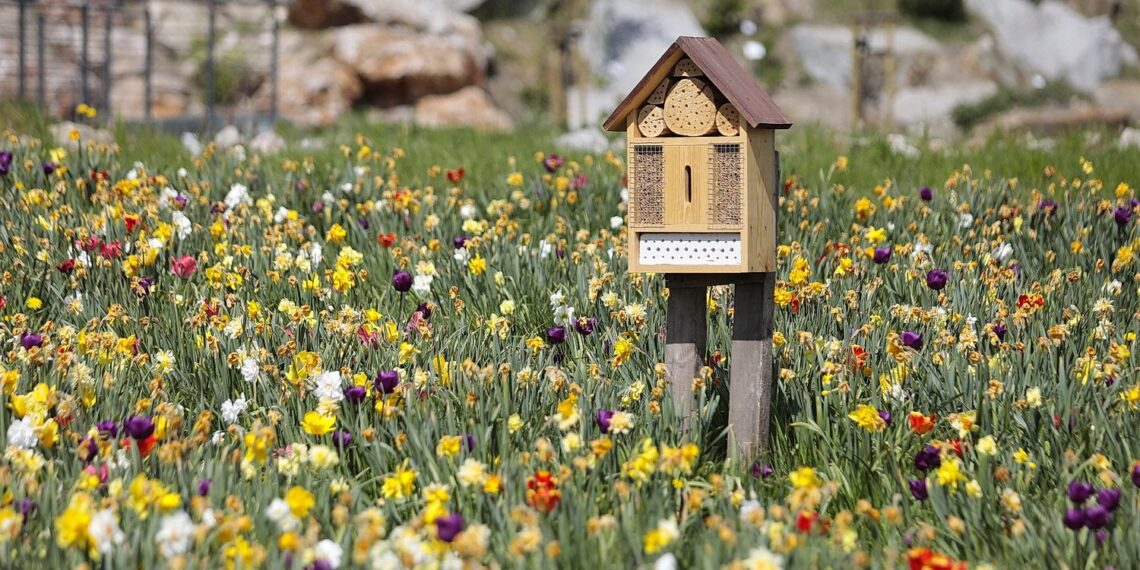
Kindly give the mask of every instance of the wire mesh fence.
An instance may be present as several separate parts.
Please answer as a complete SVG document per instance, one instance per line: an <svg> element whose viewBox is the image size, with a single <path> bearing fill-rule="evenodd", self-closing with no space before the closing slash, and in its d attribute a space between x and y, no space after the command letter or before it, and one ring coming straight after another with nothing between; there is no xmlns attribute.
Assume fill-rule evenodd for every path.
<svg viewBox="0 0 1140 570"><path fill-rule="evenodd" d="M102 120L122 120L129 123L150 123L183 130L213 131L224 125L272 122L277 118L280 35L289 0L25 0L0 0L0 98L18 99L34 103L49 117L70 118L81 103L96 108Z"/></svg>

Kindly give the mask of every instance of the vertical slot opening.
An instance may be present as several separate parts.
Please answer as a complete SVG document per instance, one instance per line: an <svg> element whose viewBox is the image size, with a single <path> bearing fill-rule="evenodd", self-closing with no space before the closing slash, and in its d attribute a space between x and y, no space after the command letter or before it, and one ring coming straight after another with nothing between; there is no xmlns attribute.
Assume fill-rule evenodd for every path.
<svg viewBox="0 0 1140 570"><path fill-rule="evenodd" d="M692 170L690 165L686 165L684 169L685 175L685 194L686 204L692 204Z"/></svg>

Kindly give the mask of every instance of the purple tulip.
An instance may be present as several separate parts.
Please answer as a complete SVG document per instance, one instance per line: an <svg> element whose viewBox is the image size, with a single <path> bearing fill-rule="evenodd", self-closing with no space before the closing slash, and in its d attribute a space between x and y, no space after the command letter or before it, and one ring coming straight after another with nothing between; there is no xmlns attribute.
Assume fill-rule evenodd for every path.
<svg viewBox="0 0 1140 570"><path fill-rule="evenodd" d="M913 498L920 501L926 500L929 497L926 479L912 479L908 481L908 485Z"/></svg>
<svg viewBox="0 0 1140 570"><path fill-rule="evenodd" d="M199 481L197 485L197 489L198 495L203 497L208 495L212 484L212 480L208 479L204 479Z"/></svg>
<svg viewBox="0 0 1140 570"><path fill-rule="evenodd" d="M889 246L882 246L884 247L875 248L873 254L873 261L877 264L884 264L889 262L892 252L892 248Z"/></svg>
<svg viewBox="0 0 1140 570"><path fill-rule="evenodd" d="M86 462L89 462L95 459L98 455L99 448L95 437L86 437L79 441L78 453L81 459Z"/></svg>
<svg viewBox="0 0 1140 570"><path fill-rule="evenodd" d="M922 349L923 345L923 338L921 334L913 331L905 331L900 334L900 339L903 345L908 347L917 351Z"/></svg>
<svg viewBox="0 0 1140 570"><path fill-rule="evenodd" d="M398 372L394 370L383 371L378 374L374 382L374 388L381 394L390 394L396 389L400 381Z"/></svg>
<svg viewBox="0 0 1140 570"><path fill-rule="evenodd" d="M324 210L325 206L324 202L320 199L316 199L312 204L311 209L312 213L316 214L320 214Z"/></svg>
<svg viewBox="0 0 1140 570"><path fill-rule="evenodd" d="M933 199L933 193L932 189L926 186L920 187L919 194L920 198L924 201L929 202Z"/></svg>
<svg viewBox="0 0 1140 570"><path fill-rule="evenodd" d="M40 347L43 342L43 336L37 333L26 333L21 336L20 342L23 349L29 350L35 347Z"/></svg>
<svg viewBox="0 0 1140 570"><path fill-rule="evenodd" d="M1108 538L1109 534L1107 530L1103 529L1098 529L1094 535L1098 546L1102 545ZM1112 570L1112 567L1106 567L1106 570Z"/></svg>
<svg viewBox="0 0 1140 570"><path fill-rule="evenodd" d="M124 422L124 428L127 434L134 439L139 440L143 440L153 435L155 428L155 424L151 418L144 416L132 416Z"/></svg>
<svg viewBox="0 0 1140 570"><path fill-rule="evenodd" d="M337 430L332 433L332 440L334 444L334 447L342 450L350 445L353 439L353 438L350 432Z"/></svg>
<svg viewBox="0 0 1140 570"><path fill-rule="evenodd" d="M1111 488L1106 488L1099 491L1096 496L1098 504L1113 513L1119 506L1121 499L1121 492L1119 489Z"/></svg>
<svg viewBox="0 0 1140 570"><path fill-rule="evenodd" d="M366 388L363 386L355 385L351 385L344 388L343 392L345 399L352 403L357 404L365 399L367 392Z"/></svg>
<svg viewBox="0 0 1140 570"><path fill-rule="evenodd" d="M559 169L564 164L565 160L564 158L557 154L550 154L543 162L544 168L550 173L552 173Z"/></svg>
<svg viewBox="0 0 1140 570"><path fill-rule="evenodd" d="M36 502L29 498L21 498L15 502L17 512L18 512L26 519L30 517L36 511L38 506Z"/></svg>
<svg viewBox="0 0 1140 570"><path fill-rule="evenodd" d="M96 427L102 437L109 439L113 439L117 437L119 430L119 426L115 421L109 420L97 422Z"/></svg>
<svg viewBox="0 0 1140 570"><path fill-rule="evenodd" d="M611 427L612 419L615 413L613 410L603 409L599 409L596 414L596 421L602 433L604 434L608 433Z"/></svg>
<svg viewBox="0 0 1140 570"><path fill-rule="evenodd" d="M392 286L399 292L404 293L410 290L413 284L413 278L410 273L400 270L395 273L392 278Z"/></svg>
<svg viewBox="0 0 1140 570"><path fill-rule="evenodd" d="M562 344L566 339L566 330L564 326L560 326L549 329L547 332L547 340L553 344Z"/></svg>
<svg viewBox="0 0 1140 570"><path fill-rule="evenodd" d="M1085 523L1087 527L1093 530L1103 528L1108 522L1110 518L1110 513L1106 508L1100 505L1095 505L1084 510L1085 518Z"/></svg>
<svg viewBox="0 0 1140 570"><path fill-rule="evenodd" d="M49 161L44 161L41 165L42 170L45 176L51 176L55 171L58 166Z"/></svg>
<svg viewBox="0 0 1140 570"><path fill-rule="evenodd" d="M941 464L940 452L935 446L927 444L915 455L914 462L915 468L924 472L939 467Z"/></svg>
<svg viewBox="0 0 1140 570"><path fill-rule="evenodd" d="M590 335L594 330L597 324L597 319L593 317L582 317L575 320L574 325L575 330L580 334L584 336Z"/></svg>
<svg viewBox="0 0 1140 570"><path fill-rule="evenodd" d="M1058 203L1050 199L1046 199L1041 201L1038 205L1038 210L1045 212L1047 214L1053 214L1058 207Z"/></svg>
<svg viewBox="0 0 1140 570"><path fill-rule="evenodd" d="M1132 482L1134 486L1140 488L1140 463L1133 466L1130 476Z"/></svg>
<svg viewBox="0 0 1140 570"><path fill-rule="evenodd" d="M13 158L13 154L9 151L0 151L0 176L5 176L9 174Z"/></svg>
<svg viewBox="0 0 1140 570"><path fill-rule="evenodd" d="M429 320L432 315L432 311L428 303L422 301L418 306L415 312L418 312L424 320Z"/></svg>
<svg viewBox="0 0 1140 570"><path fill-rule="evenodd" d="M879 410L879 415L886 425L891 425L893 416L888 410Z"/></svg>
<svg viewBox="0 0 1140 570"><path fill-rule="evenodd" d="M1007 328L1004 324L1000 323L995 323L992 328L993 333L998 337L999 341L1004 341L1007 332Z"/></svg>
<svg viewBox="0 0 1140 570"><path fill-rule="evenodd" d="M462 438L466 451L470 452L475 449L476 444L476 440L473 434L469 433L463 433Z"/></svg>
<svg viewBox="0 0 1140 570"><path fill-rule="evenodd" d="M1068 495L1071 501L1076 504L1079 505L1085 502L1093 494L1094 490L1093 485L1080 481L1072 481L1068 486Z"/></svg>
<svg viewBox="0 0 1140 570"><path fill-rule="evenodd" d="M946 271L939 269L933 269L927 273L926 279L928 287L933 290L938 291L944 289L949 279L949 275Z"/></svg>
<svg viewBox="0 0 1140 570"><path fill-rule="evenodd" d="M754 462L751 469L751 473L754 478L765 478L765 479L773 474L774 470L771 466L761 464L760 462Z"/></svg>
<svg viewBox="0 0 1140 570"><path fill-rule="evenodd" d="M179 194L175 196L174 200L177 206L176 209L181 210L185 208L188 203L188 197L182 194Z"/></svg>
<svg viewBox="0 0 1140 570"><path fill-rule="evenodd" d="M1085 523L1085 513L1083 509L1077 508L1069 508L1065 513L1062 520L1064 525L1071 530L1076 531L1081 529Z"/></svg>
<svg viewBox="0 0 1140 570"><path fill-rule="evenodd" d="M304 570L333 570L331 563L323 559L319 559L321 560L316 560L310 564L306 566Z"/></svg>
<svg viewBox="0 0 1140 570"><path fill-rule="evenodd" d="M454 249L459 249L464 248L466 244L469 239L467 236L457 236L453 238L453 245Z"/></svg>
<svg viewBox="0 0 1140 570"><path fill-rule="evenodd" d="M465 522L461 514L456 513L436 518L437 536L440 540L451 543L459 533L464 529Z"/></svg>
<svg viewBox="0 0 1140 570"><path fill-rule="evenodd" d="M1132 210L1124 207L1119 207L1114 210L1114 219L1118 226L1122 228L1130 222L1132 215Z"/></svg>

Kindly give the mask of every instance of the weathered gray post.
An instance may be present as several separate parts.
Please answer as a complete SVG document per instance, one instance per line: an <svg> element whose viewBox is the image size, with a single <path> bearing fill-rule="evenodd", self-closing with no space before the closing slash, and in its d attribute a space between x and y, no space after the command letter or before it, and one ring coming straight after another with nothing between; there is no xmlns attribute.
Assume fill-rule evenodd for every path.
<svg viewBox="0 0 1140 570"><path fill-rule="evenodd" d="M767 450L773 366L772 355L773 314L775 273L760 273L758 282L740 282L735 286L733 330L730 358L730 380L729 433L739 456L749 458L764 454Z"/></svg>
<svg viewBox="0 0 1140 570"><path fill-rule="evenodd" d="M684 419L683 429L687 429L694 402L693 381L700 376L700 369L704 364L707 344L706 287L678 281L677 276L667 275L666 282L669 292L667 311L665 362L673 400L678 416Z"/></svg>

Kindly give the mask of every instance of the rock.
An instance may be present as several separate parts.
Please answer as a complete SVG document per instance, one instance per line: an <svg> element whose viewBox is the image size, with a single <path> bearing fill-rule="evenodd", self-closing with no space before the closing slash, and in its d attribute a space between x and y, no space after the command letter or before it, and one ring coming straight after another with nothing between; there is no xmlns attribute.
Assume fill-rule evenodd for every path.
<svg viewBox="0 0 1140 570"><path fill-rule="evenodd" d="M265 155L272 154L276 154L282 151L286 148L287 144L284 138L276 132L272 130L267 130L260 133L250 140L249 147L255 152Z"/></svg>
<svg viewBox="0 0 1140 570"><path fill-rule="evenodd" d="M73 149L89 142L94 142L104 144L111 144L115 142L114 135L108 130L70 121L63 121L49 126L49 132L57 144L65 145ZM71 136L73 131L77 131L79 135L78 141L72 140Z"/></svg>
<svg viewBox="0 0 1140 570"><path fill-rule="evenodd" d="M975 140L983 140L994 132L1009 132L1013 131L1051 134L1064 131L1079 130L1089 130L1099 128L1119 129L1127 125L1129 119L1128 114L1124 112L1104 109L1091 104L1080 104L1068 107L1054 105L1032 108L1019 108L1011 110L975 128Z"/></svg>
<svg viewBox="0 0 1140 570"><path fill-rule="evenodd" d="M381 106L390 106L412 102L426 95L450 93L463 87L482 83L483 69L476 54L481 48L466 43L462 36L442 37L426 36L410 30L375 24L361 24L339 28L331 33L332 50L337 60L349 66L363 81L368 102Z"/></svg>
<svg viewBox="0 0 1140 570"><path fill-rule="evenodd" d="M568 106L571 126L595 125L609 113L636 84L678 36L704 36L704 31L687 3L682 0L660 0L652 2L630 2L623 0L595 0L591 6L581 43L588 67L604 81L601 86L590 85L584 106L575 102Z"/></svg>
<svg viewBox="0 0 1140 570"><path fill-rule="evenodd" d="M1010 62L1025 70L1027 76L1038 73L1051 80L1066 80L1079 90L1092 91L1103 81L1117 76L1124 67L1137 64L1137 54L1105 17L1087 18L1068 6L1056 0L1045 0L1035 4L1027 0L966 0L967 8L984 21L992 30L999 50Z"/></svg>
<svg viewBox="0 0 1140 570"><path fill-rule="evenodd" d="M852 124L852 102L849 89L840 89L824 83L807 86L795 86L779 90L771 95L781 110L797 124L814 123L837 129L849 129Z"/></svg>
<svg viewBox="0 0 1140 570"><path fill-rule="evenodd" d="M289 19L295 26L305 29L320 29L366 23L373 23L405 28L421 34L445 37L459 37L469 43L480 44L482 35L478 19L450 8L447 3L439 0L295 0L290 6Z"/></svg>
<svg viewBox="0 0 1140 570"><path fill-rule="evenodd" d="M1118 144L1122 147L1140 147L1140 130L1132 127L1126 127L1121 133Z"/></svg>
<svg viewBox="0 0 1140 570"><path fill-rule="evenodd" d="M934 86L905 88L898 91L895 96L893 110L893 120L901 126L929 123L948 119L954 108L960 105L975 103L997 92L998 87L994 82L986 80L965 80L957 82Z"/></svg>
<svg viewBox="0 0 1140 570"><path fill-rule="evenodd" d="M802 24L792 28L788 35L788 41L793 48L800 65L812 80L842 89L849 90L852 83L852 67L854 43L854 33L846 26ZM910 74L911 61L919 61L914 67L922 68L929 65L928 61L939 54L942 48L938 42L917 29L903 26L895 29L893 47L898 64L900 76L904 78L901 84L913 84L905 78ZM885 31L876 29L869 35L868 44L871 53L882 53L887 49L888 41Z"/></svg>
<svg viewBox="0 0 1140 570"><path fill-rule="evenodd" d="M603 132L596 127L585 127L580 129L565 133L556 138L553 145L558 148L597 153L603 153L609 146L609 141Z"/></svg>
<svg viewBox="0 0 1140 570"><path fill-rule="evenodd" d="M415 120L418 125L428 127L470 127L485 131L506 131L514 127L510 117L495 107L486 92L478 87L471 86L446 95L429 95L418 100L415 105Z"/></svg>
<svg viewBox="0 0 1140 570"><path fill-rule="evenodd" d="M214 142L220 149L227 149L236 146L242 143L242 135L234 125L227 125L218 132L214 138Z"/></svg>
<svg viewBox="0 0 1140 570"><path fill-rule="evenodd" d="M281 115L298 125L306 127L327 126L352 109L364 91L363 84L354 70L348 65L328 56L329 47L314 33L308 32L289 42L292 47L283 50L279 69L278 108ZM271 83L265 83L255 98L263 101L269 99Z"/></svg>
<svg viewBox="0 0 1140 570"><path fill-rule="evenodd" d="M1094 91L1093 98L1098 104L1107 109L1112 109L1127 112L1135 122L1140 122L1140 80L1112 80L1103 84Z"/></svg>

